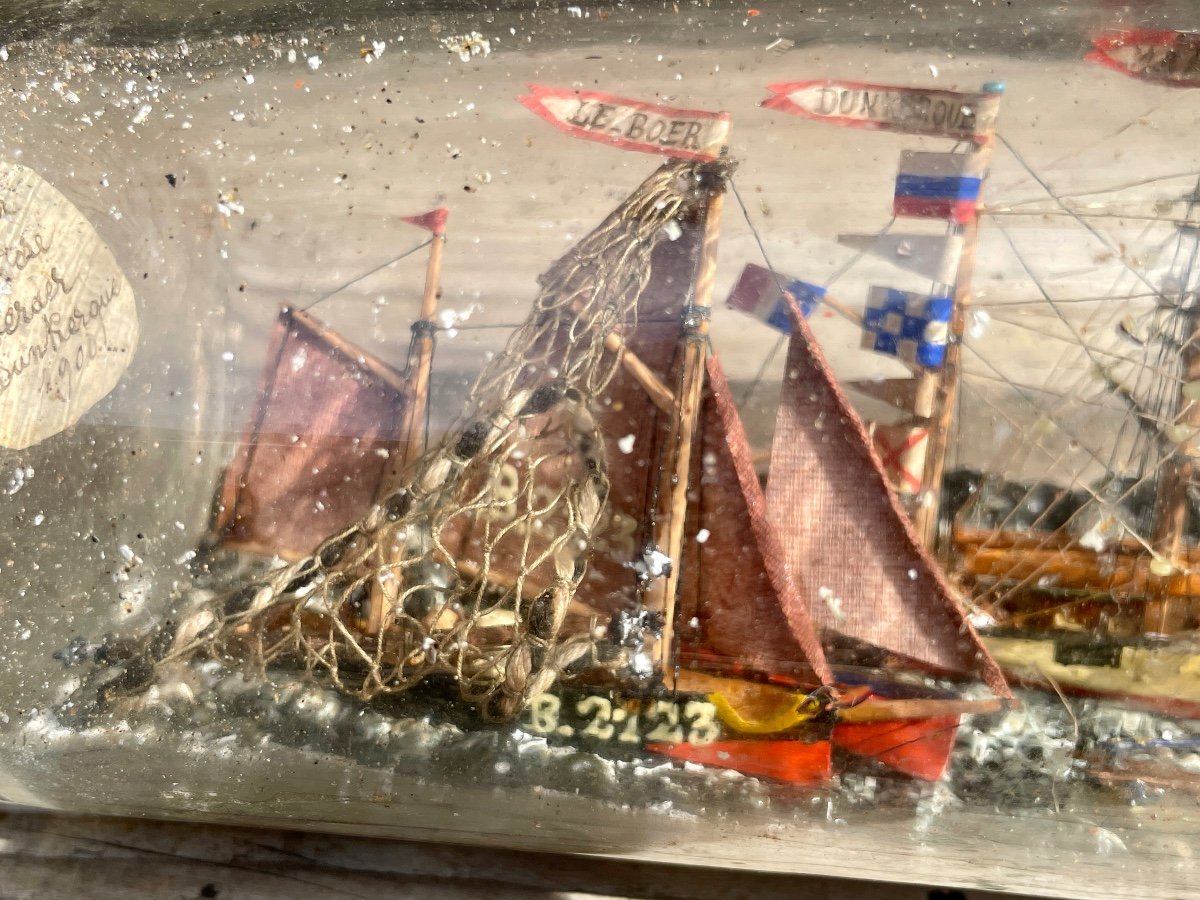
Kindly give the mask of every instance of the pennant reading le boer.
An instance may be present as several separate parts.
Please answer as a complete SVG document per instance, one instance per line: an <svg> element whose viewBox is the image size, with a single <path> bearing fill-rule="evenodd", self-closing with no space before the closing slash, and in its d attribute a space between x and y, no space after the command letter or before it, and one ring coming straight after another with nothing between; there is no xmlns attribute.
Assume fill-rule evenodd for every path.
<svg viewBox="0 0 1200 900"><path fill-rule="evenodd" d="M613 96L606 93L561 89L529 84L530 94L518 98L523 105L568 134L628 149L685 159L699 160L716 159L725 143L729 128L729 117L726 113L671 108Z"/></svg>
<svg viewBox="0 0 1200 900"><path fill-rule="evenodd" d="M910 88L853 82L811 80L769 85L772 96L762 103L764 107L841 125L964 139L981 140L993 129L999 106L1000 92L966 93Z"/></svg>

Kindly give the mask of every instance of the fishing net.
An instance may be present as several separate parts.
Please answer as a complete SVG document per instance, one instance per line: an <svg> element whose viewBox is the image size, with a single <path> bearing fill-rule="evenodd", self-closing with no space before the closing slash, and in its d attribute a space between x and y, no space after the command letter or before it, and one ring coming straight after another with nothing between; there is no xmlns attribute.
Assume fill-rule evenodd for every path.
<svg viewBox="0 0 1200 900"><path fill-rule="evenodd" d="M188 611L156 636L155 667L203 656L245 662L264 676L269 666L288 663L363 700L404 691L435 674L452 676L462 698L493 720L510 719L572 665L596 659L597 626L564 631L597 531L606 520L609 486L604 446L595 415L595 402L621 363L620 353L604 346L614 329L635 324L637 299L650 278L652 253L658 242L678 235L677 220L700 213L720 177L716 165L667 163L544 275L531 314L474 382L460 425L415 463L406 485L377 503L360 522L325 539L310 556L276 570L241 590Z"/></svg>

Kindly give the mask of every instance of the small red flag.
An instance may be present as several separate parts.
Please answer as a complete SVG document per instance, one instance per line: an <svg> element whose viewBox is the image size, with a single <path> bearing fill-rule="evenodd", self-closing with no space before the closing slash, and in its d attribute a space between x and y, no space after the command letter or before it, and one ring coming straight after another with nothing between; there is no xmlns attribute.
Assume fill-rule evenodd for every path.
<svg viewBox="0 0 1200 900"><path fill-rule="evenodd" d="M421 215L400 217L402 221L430 231L436 236L442 236L445 231L445 225L448 215L448 208L440 207Z"/></svg>

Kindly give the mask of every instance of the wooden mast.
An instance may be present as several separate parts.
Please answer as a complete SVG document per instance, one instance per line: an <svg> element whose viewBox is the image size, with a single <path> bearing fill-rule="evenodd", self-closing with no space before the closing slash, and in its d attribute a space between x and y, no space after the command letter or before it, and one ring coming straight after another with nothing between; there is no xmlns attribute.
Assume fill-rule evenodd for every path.
<svg viewBox="0 0 1200 900"><path fill-rule="evenodd" d="M961 230L963 245L954 285L954 309L944 364L939 370L923 372L917 394L928 394L932 382L934 400L920 494L914 517L917 532L925 546L931 550L936 549L940 508L940 493L950 435L955 416L961 372L961 348L971 296L971 282L974 270L978 227L978 214L965 224L955 228ZM993 149L995 132L993 124L976 139L972 152L981 156L981 170L986 171ZM989 83L982 87L982 93L997 95L1004 91L1003 84ZM981 186L977 204L982 205L983 190Z"/></svg>
<svg viewBox="0 0 1200 900"><path fill-rule="evenodd" d="M1196 386L1200 384L1200 306L1195 295L1191 293L1191 307L1184 309L1190 294L1187 284L1180 284L1178 300L1186 323L1184 332L1187 336L1180 348L1181 370L1180 386L1176 402L1177 417L1171 428L1182 433L1179 440L1168 440L1173 450L1164 465L1157 492L1153 540L1156 558L1151 564L1151 572L1158 576L1152 596L1143 608L1142 629L1144 633L1170 634L1189 627L1188 618L1193 605L1191 597L1172 595L1167 588L1171 577L1188 566L1185 537L1190 506L1187 489L1197 474L1196 455L1200 450L1200 404L1194 400ZM1200 242L1200 236L1195 225L1185 225L1192 233L1193 241ZM1192 208L1200 199L1200 186L1191 197Z"/></svg>
<svg viewBox="0 0 1200 900"><path fill-rule="evenodd" d="M672 411L656 493L652 537L653 548L669 557L670 566L650 583L643 597L645 611L661 616L662 634L657 640L647 640L644 650L649 654L653 671L660 673L668 687L673 687L672 649L674 638L674 620L682 557L691 463L698 422L709 345L708 338L720 221L724 200L724 183L706 185L709 194L704 221L704 233L692 302L683 312L680 363L675 397L679 400Z"/></svg>
<svg viewBox="0 0 1200 900"><path fill-rule="evenodd" d="M380 486L380 496L385 496L395 488L404 471L424 450L424 427L428 398L436 326L435 317L441 292L440 277L445 239L444 219L433 229L419 318L412 324L413 340L409 350L408 371L410 395L400 432L403 448L395 463L390 466Z"/></svg>
<svg viewBox="0 0 1200 900"><path fill-rule="evenodd" d="M400 486L411 463L421 455L425 448L424 433L434 346L435 317L441 292L440 279L445 238L445 210L433 213L430 247L419 318L412 323L413 337L409 351L406 376L408 393L400 430L401 450L390 457L377 487L376 502L380 501ZM376 582L373 588L364 630L369 634L379 634L392 603L384 588Z"/></svg>

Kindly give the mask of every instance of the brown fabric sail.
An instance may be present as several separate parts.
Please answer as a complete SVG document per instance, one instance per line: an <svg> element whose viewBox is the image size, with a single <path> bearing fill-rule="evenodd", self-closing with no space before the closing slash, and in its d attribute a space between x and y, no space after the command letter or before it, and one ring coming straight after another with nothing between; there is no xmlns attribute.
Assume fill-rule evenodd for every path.
<svg viewBox="0 0 1200 900"><path fill-rule="evenodd" d="M323 538L362 516L370 507L389 455L400 451L403 412L408 399L405 378L366 352L342 339L313 317L284 307L277 320L259 390L257 409L226 473L213 526L223 544L294 559L309 553Z"/></svg>
<svg viewBox="0 0 1200 900"><path fill-rule="evenodd" d="M767 492L767 509L781 536L789 570L808 600L814 621L821 628L881 647L939 672L980 677L997 696L1012 696L998 667L983 646L933 558L921 544L891 489L863 424L840 389L805 320L798 319L790 341L774 436Z"/></svg>
<svg viewBox="0 0 1200 900"><path fill-rule="evenodd" d="M719 359L713 354L708 361L692 485L677 631L679 665L724 674L756 674L809 686L833 681L807 606L795 582L788 575L783 548L768 516L766 502L752 462L749 444Z"/></svg>

